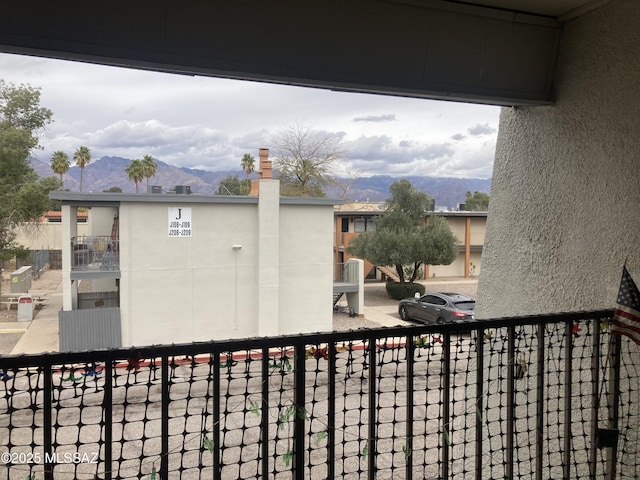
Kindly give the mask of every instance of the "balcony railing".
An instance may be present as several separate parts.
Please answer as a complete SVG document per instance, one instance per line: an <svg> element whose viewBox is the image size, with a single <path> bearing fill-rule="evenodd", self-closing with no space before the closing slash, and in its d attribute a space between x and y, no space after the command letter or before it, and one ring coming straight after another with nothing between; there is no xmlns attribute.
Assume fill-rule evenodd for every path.
<svg viewBox="0 0 640 480"><path fill-rule="evenodd" d="M359 264L356 262L348 262L346 263L339 263L334 265L334 283L358 284L360 279L359 276Z"/></svg>
<svg viewBox="0 0 640 480"><path fill-rule="evenodd" d="M419 326L120 350L0 358L0 451L9 479L113 479L246 479L250 478L441 479L514 479L635 478L640 468L637 354L633 342L608 335L609 311L492 320L465 325Z"/></svg>
<svg viewBox="0 0 640 480"><path fill-rule="evenodd" d="M118 239L113 239L109 236L79 236L73 238L71 242L71 252L72 270L119 270L119 243Z"/></svg>

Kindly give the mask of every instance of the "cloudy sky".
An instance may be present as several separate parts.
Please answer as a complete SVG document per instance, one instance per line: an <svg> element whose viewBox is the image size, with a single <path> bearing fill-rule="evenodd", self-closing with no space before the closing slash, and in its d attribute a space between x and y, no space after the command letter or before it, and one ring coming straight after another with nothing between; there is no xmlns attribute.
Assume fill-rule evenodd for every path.
<svg viewBox="0 0 640 480"><path fill-rule="evenodd" d="M340 136L349 156L342 165L364 176L383 174L395 176L416 175L486 178L491 176L498 126L499 107L352 93L203 77L192 77L0 53L0 78L15 85L26 84L41 89L41 105L52 110L54 121L41 136L41 145L45 148L34 153L38 159L49 163L53 151L62 150L71 156L80 145L89 147L94 159L108 155L138 159L147 154L172 165L211 170L236 170L244 153L250 153L257 158L259 148L268 147L274 134L295 124Z"/></svg>

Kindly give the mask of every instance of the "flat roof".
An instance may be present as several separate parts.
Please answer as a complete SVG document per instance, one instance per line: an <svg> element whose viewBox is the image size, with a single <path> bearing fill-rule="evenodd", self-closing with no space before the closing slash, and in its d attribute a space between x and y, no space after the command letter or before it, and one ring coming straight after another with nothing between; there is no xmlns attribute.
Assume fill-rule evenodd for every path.
<svg viewBox="0 0 640 480"><path fill-rule="evenodd" d="M111 193L103 192L99 193L85 192L51 191L48 197L53 200L58 200L67 205L84 206L117 206L122 203L174 203L225 204L258 204L259 196L213 195L161 193L143 193L135 194L115 192ZM280 197L280 205L301 205L332 206L342 204L342 200L310 197Z"/></svg>
<svg viewBox="0 0 640 480"><path fill-rule="evenodd" d="M382 215L385 211L386 202L350 202L336 206L333 213L337 216L348 216L346 215L365 216ZM487 217L487 211L471 211L461 210L457 211L437 210L428 214L445 217Z"/></svg>
<svg viewBox="0 0 640 480"><path fill-rule="evenodd" d="M345 203L336 207L336 213L365 213L380 214L385 212L386 206L386 202L348 202L350 203Z"/></svg>

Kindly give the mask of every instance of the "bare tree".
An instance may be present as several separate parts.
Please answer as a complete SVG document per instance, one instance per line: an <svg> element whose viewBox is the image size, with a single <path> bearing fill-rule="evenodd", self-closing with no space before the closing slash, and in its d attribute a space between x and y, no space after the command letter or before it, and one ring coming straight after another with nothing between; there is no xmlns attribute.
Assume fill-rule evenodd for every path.
<svg viewBox="0 0 640 480"><path fill-rule="evenodd" d="M363 172L360 170L356 169L349 165L346 165L343 169L343 174L341 175L339 180L335 180L335 183L340 192L340 200L347 200L349 191L356 181L361 177Z"/></svg>
<svg viewBox="0 0 640 480"><path fill-rule="evenodd" d="M279 172L278 177L281 182L281 194L285 196L298 196L321 197L325 196L324 188L332 181L331 175L337 162L345 156L346 152L341 143L343 135L310 129L308 125L296 123L291 126L283 129L276 133L272 139L274 146L274 167Z"/></svg>

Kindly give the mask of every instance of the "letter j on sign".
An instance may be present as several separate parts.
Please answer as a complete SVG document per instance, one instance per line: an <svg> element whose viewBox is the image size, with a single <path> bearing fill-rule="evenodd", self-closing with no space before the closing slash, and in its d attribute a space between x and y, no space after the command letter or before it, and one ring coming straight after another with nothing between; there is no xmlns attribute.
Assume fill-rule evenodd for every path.
<svg viewBox="0 0 640 480"><path fill-rule="evenodd" d="M168 207L168 237L191 237L192 235L191 207Z"/></svg>

